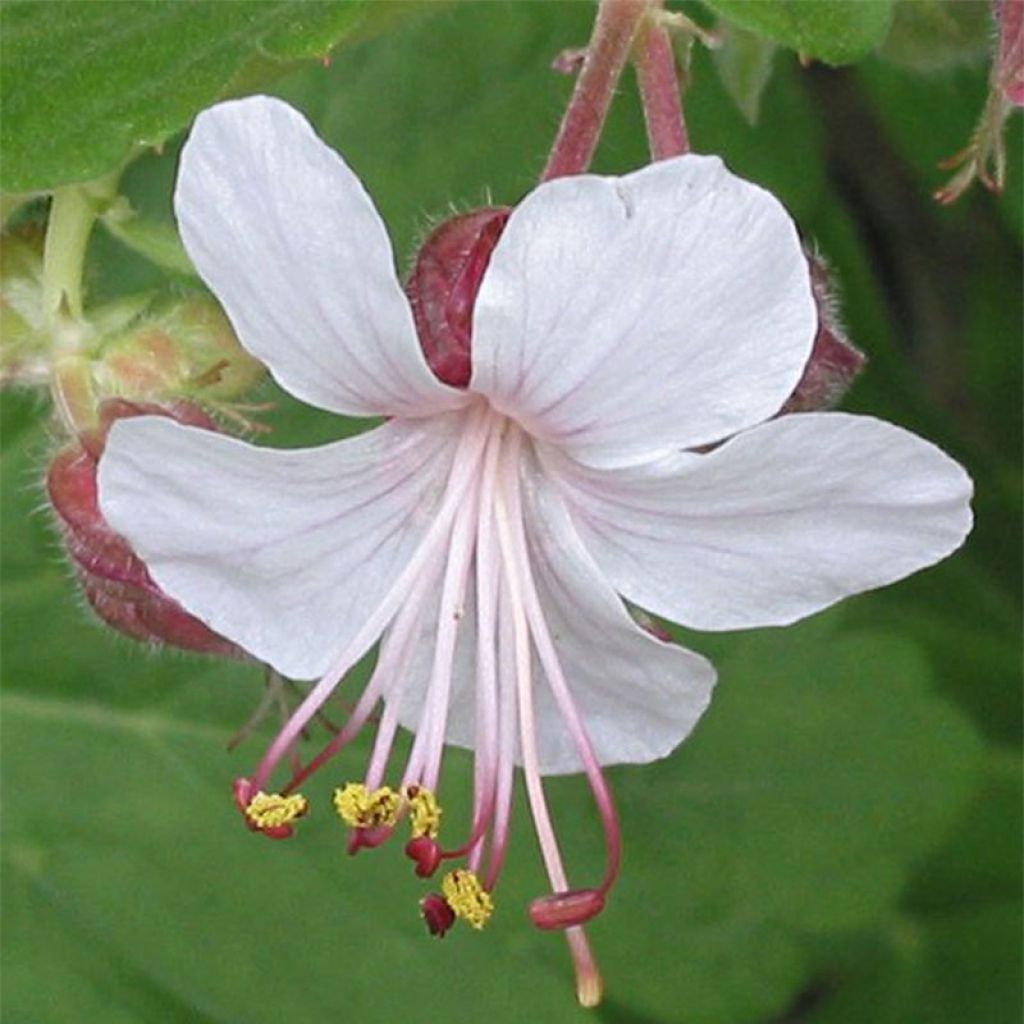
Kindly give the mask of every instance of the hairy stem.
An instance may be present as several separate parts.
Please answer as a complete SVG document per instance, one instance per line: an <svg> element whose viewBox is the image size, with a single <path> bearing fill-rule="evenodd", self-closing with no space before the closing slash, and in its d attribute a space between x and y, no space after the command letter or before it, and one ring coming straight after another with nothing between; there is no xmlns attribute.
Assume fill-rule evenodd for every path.
<svg viewBox="0 0 1024 1024"><path fill-rule="evenodd" d="M652 11L639 30L633 49L633 57L644 113L651 156L656 161L687 153L690 148L681 100L681 88L671 40L668 32L657 16L660 12Z"/></svg>
<svg viewBox="0 0 1024 1024"><path fill-rule="evenodd" d="M600 0L596 21L586 55L558 133L540 180L544 181L563 176L582 173L588 169L617 83L628 56L639 24L648 8L649 0Z"/></svg>

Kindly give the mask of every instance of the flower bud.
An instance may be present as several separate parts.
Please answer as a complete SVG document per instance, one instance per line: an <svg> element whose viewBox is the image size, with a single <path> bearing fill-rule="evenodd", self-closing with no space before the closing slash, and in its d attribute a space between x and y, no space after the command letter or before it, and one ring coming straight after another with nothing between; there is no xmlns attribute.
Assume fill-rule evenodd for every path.
<svg viewBox="0 0 1024 1024"><path fill-rule="evenodd" d="M818 326L811 353L802 377L793 393L782 408L783 413L819 410L832 407L837 404L865 363L865 356L847 340L844 330L839 320L838 307L826 264L820 257L807 251L812 291L818 314Z"/></svg>
<svg viewBox="0 0 1024 1024"><path fill-rule="evenodd" d="M437 378L453 387L466 387L471 376L471 337L473 308L480 285L494 248L511 212L508 207L488 207L462 214L443 222L431 232L421 247L405 288L412 310L420 343L428 364Z"/></svg>
<svg viewBox="0 0 1024 1024"><path fill-rule="evenodd" d="M129 544L108 526L99 508L97 490L97 466L110 425L117 419L141 415L163 415L184 423L216 430L216 424L198 408L184 403L162 406L137 404L113 399L101 405L97 429L86 432L55 455L47 474L47 488L67 552L72 560L85 597L98 616L111 627L138 640L199 652L236 657L243 656L238 647L216 634L161 591Z"/></svg>
<svg viewBox="0 0 1024 1024"><path fill-rule="evenodd" d="M133 399L198 398L213 402L232 399L250 390L262 379L264 368L240 346L228 321L217 305L207 297L193 297L153 308L121 331L103 341L94 369L97 391L102 394L119 394Z"/></svg>

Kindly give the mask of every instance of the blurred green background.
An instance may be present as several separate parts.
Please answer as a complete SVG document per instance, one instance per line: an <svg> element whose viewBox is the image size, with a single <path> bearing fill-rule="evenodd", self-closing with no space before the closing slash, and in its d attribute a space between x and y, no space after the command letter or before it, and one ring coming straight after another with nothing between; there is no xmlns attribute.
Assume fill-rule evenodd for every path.
<svg viewBox="0 0 1024 1024"><path fill-rule="evenodd" d="M928 194L944 180L935 163L964 146L986 95L985 57L921 75L895 47L850 69L801 68L790 51L778 51L755 127L742 117L705 52L695 52L686 110L695 151L721 153L734 171L775 191L838 273L849 334L871 360L843 407L888 418L935 441L968 467L977 484L977 526L963 551L937 568L786 630L683 638L718 664L718 697L691 741L662 764L611 771L625 826L624 874L607 910L589 930L606 979L606 1001L589 1018L622 1024L947 1024L1010 1024L1020 1019L1020 801L1021 134L1020 116L1010 125L1008 189L1000 199L976 188L952 208L937 207ZM337 821L315 812L292 842L272 844L246 833L229 801L229 780L251 767L265 738L259 733L230 755L224 745L259 700L263 682L257 669L171 653L154 654L101 629L82 608L46 509L40 480L54 444L43 399L9 392L2 403L3 521L4 1015L13 1022L243 1022L580 1020L563 941L530 928L522 907L546 889L522 799L494 922L482 935L456 928L442 943L427 939L415 906L422 889L396 848L347 858ZM560 49L586 43L593 8L583 3L395 4L393 24L339 49L329 67L306 61L269 88L299 106L364 179L405 259L433 219L487 201L514 203L536 180L572 83L547 68ZM572 878L584 882L600 873L601 840L583 781L563 778L549 787ZM145 287L183 288L97 230L87 266L93 301ZM594 169L622 173L646 161L643 125L630 72L626 74ZM130 166L123 187L142 214L166 222L179 138ZM314 444L345 431L336 419L302 409L267 386L274 445ZM360 775L366 751L358 746L307 787L314 804L325 807L333 784ZM445 803L469 788L468 759L454 752L446 762Z"/></svg>

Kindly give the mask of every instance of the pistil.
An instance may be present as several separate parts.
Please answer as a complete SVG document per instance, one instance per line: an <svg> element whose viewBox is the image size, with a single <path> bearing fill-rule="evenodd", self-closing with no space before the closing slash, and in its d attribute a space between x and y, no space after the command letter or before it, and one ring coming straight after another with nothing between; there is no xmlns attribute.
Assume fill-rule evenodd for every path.
<svg viewBox="0 0 1024 1024"><path fill-rule="evenodd" d="M559 848L544 795L540 772L534 720L533 687L529 628L523 593L525 566L522 552L516 546L512 523L521 528L521 509L519 499L519 479L522 435L518 429L510 434L495 504L496 522L513 633L516 688L518 702L520 747L527 793L544 864L553 888L558 893L570 891ZM565 930L577 977L577 996L582 1005L593 1006L600 1000L601 988L600 974L584 932L576 921Z"/></svg>

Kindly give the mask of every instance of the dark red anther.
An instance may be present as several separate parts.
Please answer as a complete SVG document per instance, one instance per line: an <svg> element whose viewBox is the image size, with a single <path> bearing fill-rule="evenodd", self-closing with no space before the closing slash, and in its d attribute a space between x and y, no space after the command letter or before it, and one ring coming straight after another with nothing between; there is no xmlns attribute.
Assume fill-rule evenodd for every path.
<svg viewBox="0 0 1024 1024"><path fill-rule="evenodd" d="M418 877L429 878L435 873L442 859L442 850L435 840L428 836L423 835L411 838L404 848L405 855L416 863L415 872Z"/></svg>
<svg viewBox="0 0 1024 1024"><path fill-rule="evenodd" d="M349 830L347 845L346 849L349 854L354 855L362 849L372 849L384 843L391 836L393 829L389 825L363 828L354 828Z"/></svg>
<svg viewBox="0 0 1024 1024"><path fill-rule="evenodd" d="M528 910L531 921L538 928L544 930L564 929L582 924L596 916L603 910L605 902L603 891L595 889L581 889L551 894L532 901Z"/></svg>
<svg viewBox="0 0 1024 1024"><path fill-rule="evenodd" d="M260 833L270 839L286 839L291 837L294 832L294 827L290 824L260 827L250 824L251 829Z"/></svg>
<svg viewBox="0 0 1024 1024"><path fill-rule="evenodd" d="M442 939L455 921L455 914L451 907L441 895L434 893L430 893L420 901L421 914L431 935Z"/></svg>
<svg viewBox="0 0 1024 1024"><path fill-rule="evenodd" d="M818 313L818 326L811 353L799 383L781 410L786 413L818 410L832 407L838 403L866 361L864 354L848 341L839 319L837 304L827 266L819 257L807 251L812 290Z"/></svg>
<svg viewBox="0 0 1024 1024"><path fill-rule="evenodd" d="M420 343L428 364L437 378L453 387L467 387L471 373L471 341L473 309L478 291L492 253L511 211L505 207L488 207L459 215L444 222L434 229L421 246L405 289L410 302Z"/></svg>
<svg viewBox="0 0 1024 1024"><path fill-rule="evenodd" d="M250 779L243 777L238 777L232 784L233 799L245 822L246 826L250 831L260 833L271 839L282 839L289 838L294 832L294 827L289 824L261 827L254 822L248 813L248 807L255 793Z"/></svg>

